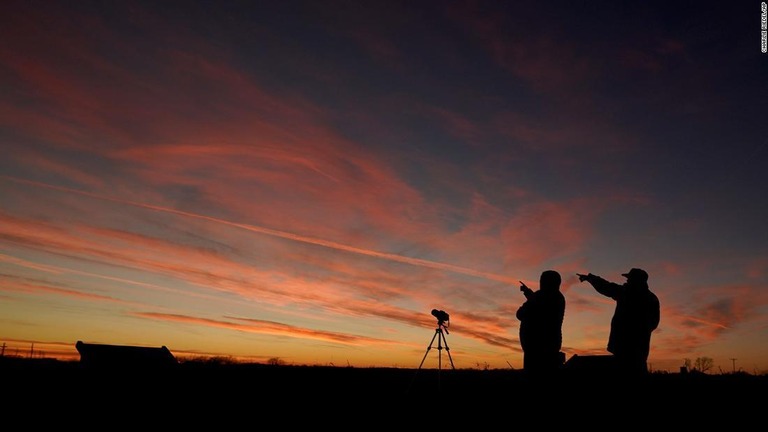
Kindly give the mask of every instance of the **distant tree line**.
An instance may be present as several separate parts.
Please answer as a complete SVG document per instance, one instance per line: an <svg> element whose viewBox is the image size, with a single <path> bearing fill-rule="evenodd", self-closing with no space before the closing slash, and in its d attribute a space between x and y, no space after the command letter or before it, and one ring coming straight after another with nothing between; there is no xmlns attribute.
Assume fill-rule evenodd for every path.
<svg viewBox="0 0 768 432"><path fill-rule="evenodd" d="M710 370L714 367L714 360L709 357L698 357L692 361L691 359L687 358L684 359L684 366L687 371L694 371L698 372L705 373Z"/></svg>

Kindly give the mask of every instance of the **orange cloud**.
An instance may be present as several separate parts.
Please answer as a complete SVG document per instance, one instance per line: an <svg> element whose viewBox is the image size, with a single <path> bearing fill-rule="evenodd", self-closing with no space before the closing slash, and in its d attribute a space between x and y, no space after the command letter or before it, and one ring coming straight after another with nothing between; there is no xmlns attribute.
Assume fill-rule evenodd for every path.
<svg viewBox="0 0 768 432"><path fill-rule="evenodd" d="M133 315L148 318L214 327L254 333L310 339L353 345L380 344L389 344L393 342L384 340L334 332L325 332L268 321L243 318L231 318L245 323L231 322L173 314L165 314L149 312L138 312Z"/></svg>
<svg viewBox="0 0 768 432"><path fill-rule="evenodd" d="M96 301L103 301L125 303L129 303L113 297L79 291L77 290L54 286L46 282L41 282L35 283L17 280L17 278L4 275L0 275L0 280L6 282L0 286L0 290L12 291L36 294L52 294L70 297L74 297L85 300Z"/></svg>
<svg viewBox="0 0 768 432"><path fill-rule="evenodd" d="M584 201L575 201L568 203L544 202L527 205L507 222L501 234L507 248L505 257L506 261L512 264L519 263L523 265L534 267L544 261L566 256L578 251L591 235L591 221L596 215L596 210L594 204Z"/></svg>
<svg viewBox="0 0 768 432"><path fill-rule="evenodd" d="M150 210L164 212L221 224L257 233L334 249L412 265L425 267L505 282L513 282L514 278L479 271L458 266L400 255L366 249L347 245L332 241L315 238L248 224L237 223L226 220L164 207L129 201L126 201L82 191L5 176L0 176L6 179L27 184L85 196L92 198L138 207ZM159 242L154 242L153 246L157 246Z"/></svg>
<svg viewBox="0 0 768 432"><path fill-rule="evenodd" d="M141 270L167 274L202 287L236 293L245 298L268 299L275 304L309 304L343 316L378 317L411 325L424 325L425 317L408 310L391 307L381 304L382 295L392 297L399 296L426 304L434 301L434 294L408 290L408 286L416 285L407 276L376 269L363 273L363 269L329 259L314 258L314 264L331 273L326 280L313 282L290 275L295 269L280 274L267 270L258 270L207 250L185 246L122 231L101 228L70 226L66 231L41 223L31 223L3 215L4 227L14 234L17 243L67 256L91 260L107 260L111 266L122 265ZM457 314L467 330L467 336L484 340L497 345L509 345L511 341L503 336L504 326L514 325L509 320L502 326L496 317ZM85 275L155 289L161 289L185 296L201 296L193 292L166 289L159 286L53 266L46 266L44 270ZM24 266L24 261L0 254L2 260ZM276 275L283 281L278 285L268 282ZM432 285L423 280L419 285ZM223 301L218 298L207 296L215 301ZM354 297L369 298L359 300Z"/></svg>
<svg viewBox="0 0 768 432"><path fill-rule="evenodd" d="M79 360L79 354L76 350L74 343L70 343L57 341L46 341L30 339L21 339L4 337L3 341L5 345L2 355L7 356L14 356L34 358L54 358L62 360Z"/></svg>

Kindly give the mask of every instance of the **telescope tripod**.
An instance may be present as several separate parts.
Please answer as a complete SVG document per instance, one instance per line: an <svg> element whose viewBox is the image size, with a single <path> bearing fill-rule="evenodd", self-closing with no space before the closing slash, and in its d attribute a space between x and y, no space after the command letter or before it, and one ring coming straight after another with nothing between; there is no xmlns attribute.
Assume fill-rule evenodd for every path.
<svg viewBox="0 0 768 432"><path fill-rule="evenodd" d="M418 369L422 369L421 368L436 338L437 338L438 342L437 346L438 354L438 370L442 369L442 352L443 348L442 344L445 343L445 349L451 364L452 369L456 369L455 368L445 334L449 334L448 333L447 329L444 330L445 325L441 322L438 322L438 325L432 338L428 346L420 364Z"/></svg>
<svg viewBox="0 0 768 432"><path fill-rule="evenodd" d="M419 366L415 372L409 388L409 392L415 381L417 373L421 369L428 354L433 346L435 339L437 339L438 361L437 379L438 381L438 391L441 385L440 380L440 374L442 367L442 350L445 349L451 364L451 368L455 370L455 368L445 334L448 334L447 328L443 322L439 320L438 325Z"/></svg>

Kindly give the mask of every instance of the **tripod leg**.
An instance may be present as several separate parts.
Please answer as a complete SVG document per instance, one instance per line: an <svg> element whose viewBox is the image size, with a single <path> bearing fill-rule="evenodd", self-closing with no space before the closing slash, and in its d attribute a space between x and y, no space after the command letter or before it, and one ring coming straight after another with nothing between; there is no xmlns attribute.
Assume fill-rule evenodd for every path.
<svg viewBox="0 0 768 432"><path fill-rule="evenodd" d="M432 338L426 350L424 355L418 368L415 372L410 385L407 392L410 392L410 390L414 383L418 372L422 367L425 360L428 354L431 349L435 339L438 335L440 333L440 329L438 328Z"/></svg>
<svg viewBox="0 0 768 432"><path fill-rule="evenodd" d="M455 369L455 368L450 351L446 337L441 332L441 336L445 345L445 349L448 355L451 365L452 369L456 370Z"/></svg>
<svg viewBox="0 0 768 432"><path fill-rule="evenodd" d="M431 349L435 339L439 332L437 331L436 331L431 340L429 345L428 346L420 364L418 369L421 369L424 362L428 354Z"/></svg>
<svg viewBox="0 0 768 432"><path fill-rule="evenodd" d="M439 373L442 368L442 349L443 351L442 341L444 340L444 336L442 330L443 329L438 329L437 333L439 333L438 340L438 347L437 345L438 353L438 375L439 377Z"/></svg>

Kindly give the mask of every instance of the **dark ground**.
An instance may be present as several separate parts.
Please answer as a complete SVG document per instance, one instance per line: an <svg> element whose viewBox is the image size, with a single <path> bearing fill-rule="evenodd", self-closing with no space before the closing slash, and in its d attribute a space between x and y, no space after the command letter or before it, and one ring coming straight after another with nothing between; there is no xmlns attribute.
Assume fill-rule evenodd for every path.
<svg viewBox="0 0 768 432"><path fill-rule="evenodd" d="M87 368L77 362L0 358L0 379L2 383L3 412L36 422L58 419L62 422L84 421L108 427L150 422L155 427L223 428L264 426L265 418L275 423L271 427L335 426L343 428L419 427L442 428L456 422L482 429L494 428L513 429L523 424L546 427L582 426L598 429L693 427L731 430L764 429L768 398L768 377L743 374L652 374L642 379L631 380L601 373L568 371L549 379L534 379L517 370L415 369L291 366L186 362L169 369L140 369L129 367L105 369Z"/></svg>

